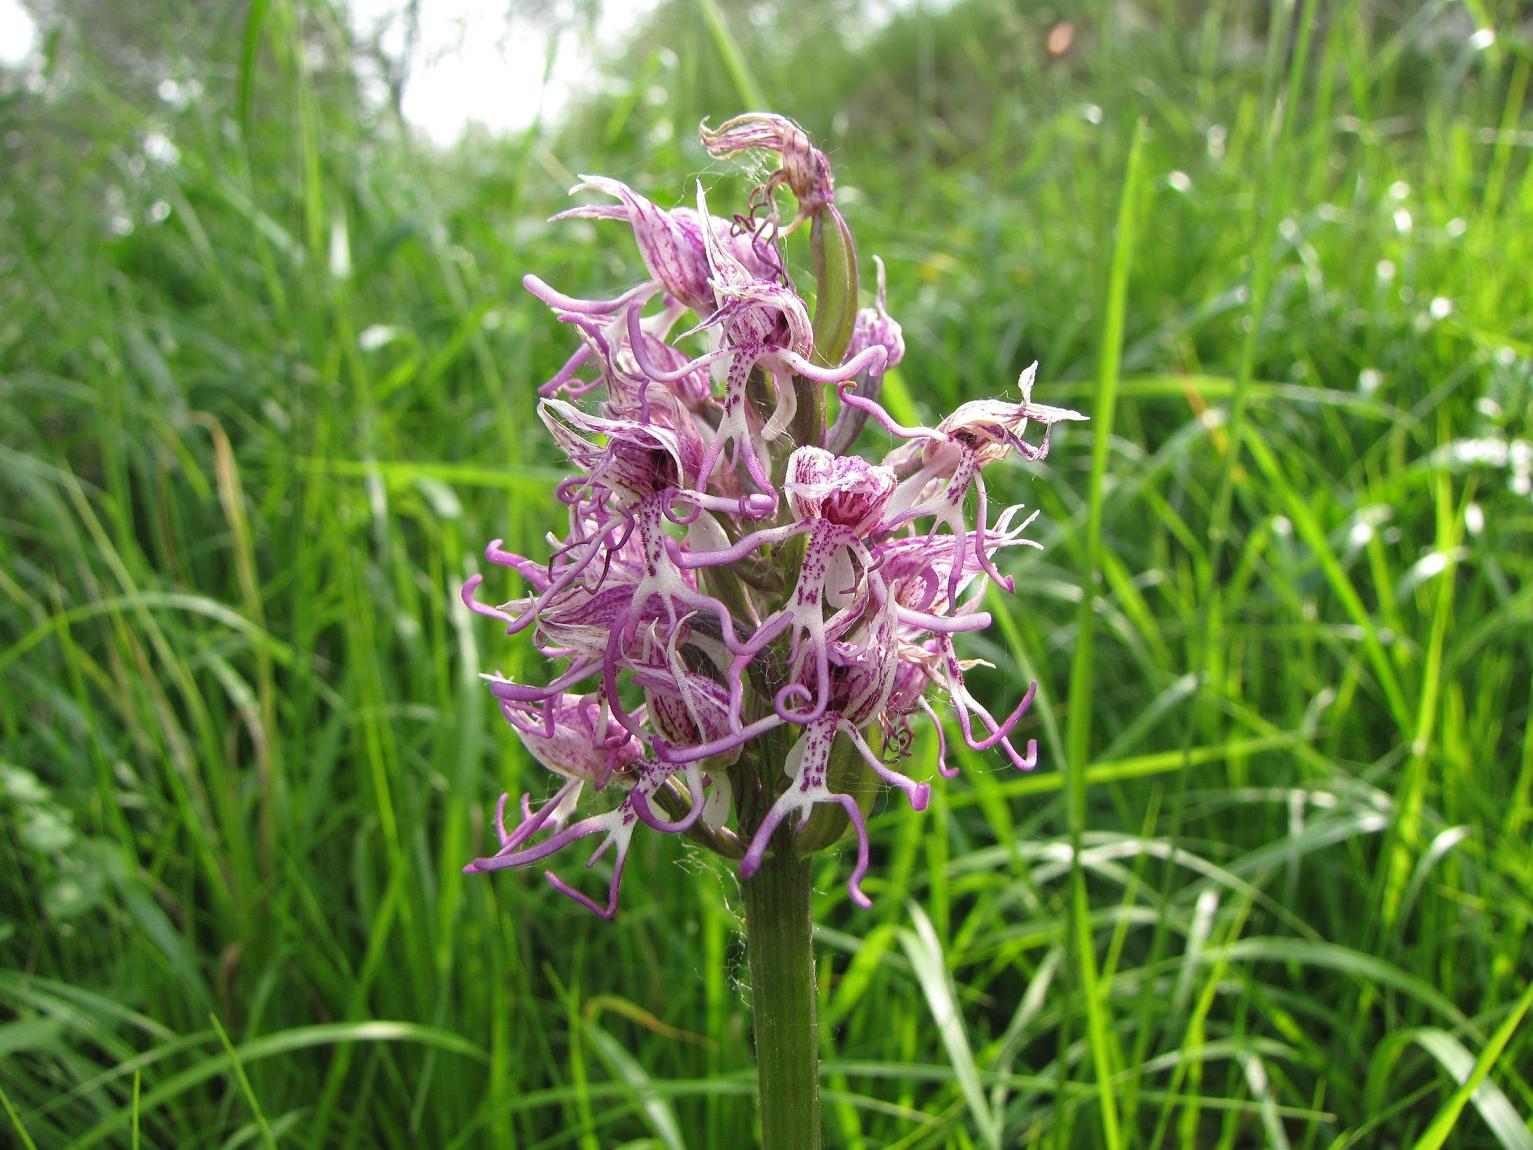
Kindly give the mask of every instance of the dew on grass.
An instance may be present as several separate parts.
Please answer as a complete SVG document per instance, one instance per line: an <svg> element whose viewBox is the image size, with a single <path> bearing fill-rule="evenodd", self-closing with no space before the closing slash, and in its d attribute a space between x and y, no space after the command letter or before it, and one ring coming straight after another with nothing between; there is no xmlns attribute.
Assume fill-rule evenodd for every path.
<svg viewBox="0 0 1533 1150"><path fill-rule="evenodd" d="M33 810L27 820L20 827L20 839L29 848L43 854L55 854L65 851L75 843L76 834L71 824L71 813L64 809L50 806Z"/></svg>
<svg viewBox="0 0 1533 1150"><path fill-rule="evenodd" d="M19 805L26 806L41 804L48 801L50 793L33 772L21 767L9 766L0 766L0 793Z"/></svg>
<svg viewBox="0 0 1533 1150"><path fill-rule="evenodd" d="M270 425L279 431L284 433L290 430L292 425L291 417L284 407L271 397L266 397L260 405L262 414Z"/></svg>
<svg viewBox="0 0 1533 1150"><path fill-rule="evenodd" d="M1424 581L1440 574L1448 567L1448 555L1443 552L1433 552L1420 559L1413 567L1411 573L1415 575L1419 581Z"/></svg>
<svg viewBox="0 0 1533 1150"><path fill-rule="evenodd" d="M1470 535L1477 537L1483 533L1485 526L1485 517L1483 509L1479 503L1472 501L1465 510L1465 527Z"/></svg>
<svg viewBox="0 0 1533 1150"><path fill-rule="evenodd" d="M1337 693L1333 687L1327 686L1319 689L1311 699L1305 710L1304 729L1312 729L1324 714L1333 704L1337 697ZM1301 791L1305 794L1320 797L1315 792ZM1318 807L1321 803L1312 801L1312 804Z"/></svg>
<svg viewBox="0 0 1533 1150"><path fill-rule="evenodd" d="M65 919L77 917L93 906L97 900L77 878L66 876L49 885L44 893L43 900L44 911L50 919Z"/></svg>
<svg viewBox="0 0 1533 1150"><path fill-rule="evenodd" d="M1361 508L1356 512L1347 534L1348 549L1352 551L1359 550L1373 540L1380 529L1386 525L1392 517L1392 511L1387 505L1373 504Z"/></svg>
<svg viewBox="0 0 1533 1150"><path fill-rule="evenodd" d="M1527 495L1533 492L1533 444L1526 440L1518 439L1511 443L1508 450L1509 463L1513 474L1509 485L1514 494Z"/></svg>
<svg viewBox="0 0 1533 1150"><path fill-rule="evenodd" d="M157 131L152 131L145 134L141 142L143 153L150 161L162 167L174 166L180 160L180 150L166 135Z"/></svg>
<svg viewBox="0 0 1533 1150"><path fill-rule="evenodd" d="M1448 446L1447 453L1451 462L1461 467L1476 466L1507 467L1510 461L1509 445L1504 439L1493 437L1458 439Z"/></svg>
<svg viewBox="0 0 1533 1150"><path fill-rule="evenodd" d="M359 333L358 340L358 347L365 352L372 352L378 350L399 338L404 334L403 330L395 326L389 325L375 324L369 326Z"/></svg>
<svg viewBox="0 0 1533 1150"><path fill-rule="evenodd" d="M1216 162L1221 161L1224 157L1228 131L1222 124L1213 124L1207 130L1205 135L1209 157Z"/></svg>

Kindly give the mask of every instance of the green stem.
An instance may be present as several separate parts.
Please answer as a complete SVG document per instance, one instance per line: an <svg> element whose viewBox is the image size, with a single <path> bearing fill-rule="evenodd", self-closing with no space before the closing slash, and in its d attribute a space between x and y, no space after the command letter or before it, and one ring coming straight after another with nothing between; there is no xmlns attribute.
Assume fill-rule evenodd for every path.
<svg viewBox="0 0 1533 1150"><path fill-rule="evenodd" d="M756 874L742 884L746 910L746 927L758 1069L758 1093L763 1150L819 1150L821 1143L815 973L811 938L812 900L810 862L794 858L791 850L771 850Z"/></svg>

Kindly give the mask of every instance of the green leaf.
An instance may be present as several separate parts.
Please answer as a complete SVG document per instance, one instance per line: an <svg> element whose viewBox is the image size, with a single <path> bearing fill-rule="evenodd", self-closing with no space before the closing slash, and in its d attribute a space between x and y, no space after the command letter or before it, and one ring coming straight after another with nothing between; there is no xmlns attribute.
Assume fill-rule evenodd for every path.
<svg viewBox="0 0 1533 1150"><path fill-rule="evenodd" d="M586 1020L583 1025L587 1035L608 1067L632 1093L652 1130L668 1150L686 1150L677 1117L668 1100L655 1092L652 1079L640 1064L614 1037L598 1024Z"/></svg>
<svg viewBox="0 0 1533 1150"><path fill-rule="evenodd" d="M987 1147L997 1150L1001 1146L999 1117L990 1111L979 1072L964 1027L953 984L945 965L942 945L930 920L917 904L911 903L909 909L916 929L901 929L899 935L902 946L909 958L928 1005L973 1121Z"/></svg>

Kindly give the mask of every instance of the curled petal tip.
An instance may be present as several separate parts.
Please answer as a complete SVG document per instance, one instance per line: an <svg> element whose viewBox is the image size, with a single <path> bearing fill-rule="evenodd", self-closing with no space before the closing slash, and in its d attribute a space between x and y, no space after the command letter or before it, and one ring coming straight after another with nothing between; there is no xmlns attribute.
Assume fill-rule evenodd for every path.
<svg viewBox="0 0 1533 1150"><path fill-rule="evenodd" d="M545 872L545 879L558 891L589 910L603 920L613 919L617 909L615 893L611 901L604 905L575 889L553 872Z"/></svg>
<svg viewBox="0 0 1533 1150"><path fill-rule="evenodd" d="M1038 745L1036 739L1030 738L1027 743L1026 753L1023 757L1023 761L1018 768L1029 772L1036 767L1038 759Z"/></svg>

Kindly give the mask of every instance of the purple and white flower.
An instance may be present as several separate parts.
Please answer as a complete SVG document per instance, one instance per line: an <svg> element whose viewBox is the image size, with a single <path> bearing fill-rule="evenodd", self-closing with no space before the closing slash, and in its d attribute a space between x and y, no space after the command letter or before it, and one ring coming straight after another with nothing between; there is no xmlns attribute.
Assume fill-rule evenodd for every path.
<svg viewBox="0 0 1533 1150"><path fill-rule="evenodd" d="M991 398L965 403L933 428L901 426L879 402L883 376L905 356L901 328L888 313L882 262L874 303L817 349L809 309L785 271L783 238L804 221L835 213L830 165L797 125L776 115L746 114L702 134L712 155L765 148L782 162L732 221L711 215L700 186L695 209L666 210L616 180L586 176L578 187L616 201L576 207L555 218L617 219L631 228L648 278L608 301L569 296L531 275L525 286L578 334L579 348L541 390L540 416L573 471L556 489L567 519L543 558L516 556L492 542L485 557L521 580L504 603L483 603L478 574L463 586L464 603L530 639L554 669L542 685L485 677L526 750L563 782L539 807L524 795L519 823L507 829L504 796L495 814L500 849L469 864L469 872L541 865L578 840L597 840L588 866L610 851L613 865L604 901L581 892L549 869L549 882L600 915L611 915L637 826L688 836L733 859L748 878L771 850L792 850L817 807L839 809L858 840L848 892L862 906L869 859L863 788L846 786L848 768L897 787L917 812L926 806L930 785L894 767L916 747L913 723L931 722L937 733L936 771L950 775L940 711L949 706L966 747L999 751L1021 770L1035 765L1036 743L1019 751L1012 738L1037 688L999 719L970 692L958 644L992 620L979 606L987 582L1015 591L995 563L1003 549L1034 545L1023 534L1034 517L1012 506L991 521L983 471L1015 453L1030 461L1046 458L1051 428L1080 414L1031 402L1035 367L1022 374L1020 403ZM852 452L864 431L895 446L875 462ZM797 200L792 224L779 226L774 193L785 187ZM854 285L855 255L843 251L840 274ZM836 398L840 408L827 428L823 408ZM588 794L600 809L575 819Z"/></svg>

